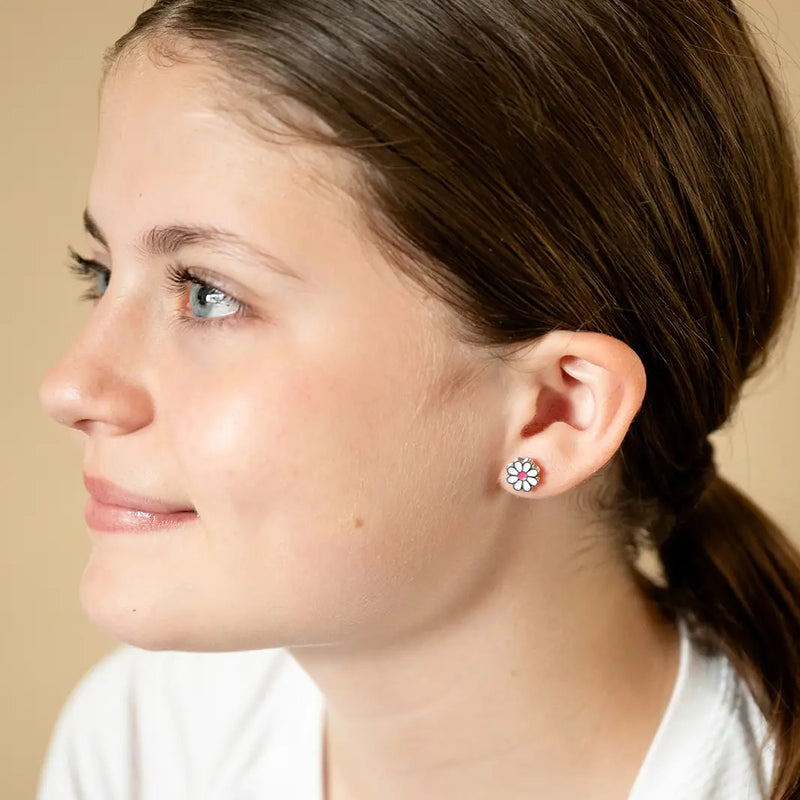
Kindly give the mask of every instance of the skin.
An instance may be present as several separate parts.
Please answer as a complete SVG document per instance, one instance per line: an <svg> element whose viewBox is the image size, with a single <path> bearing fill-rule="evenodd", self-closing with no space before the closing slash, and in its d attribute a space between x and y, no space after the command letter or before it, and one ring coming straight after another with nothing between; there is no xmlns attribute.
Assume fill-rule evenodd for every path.
<svg viewBox="0 0 800 800"><path fill-rule="evenodd" d="M576 501L578 486L611 461L643 399L647 380L640 360L623 342L593 332L553 331L506 362L456 340L449 312L390 267L367 236L359 208L340 187L350 166L306 144L265 144L215 107L219 84L209 67L190 63L158 68L142 56L130 56L110 76L101 93L98 147L87 203L109 246L92 239L91 254L114 274L81 331L41 383L40 400L49 416L69 427L82 445L84 470L133 491L194 507L198 516L181 527L146 535L109 535L94 531L79 594L89 619L116 638L144 648L212 651L287 646L326 697L326 800L353 800L626 797L670 698L678 666L678 635L640 597L608 536ZM293 279L195 244L180 251L180 260L250 307L249 315L219 329L197 315L198 304L167 292L163 270L175 257L142 258L133 243L148 227L182 222L227 227L282 259L298 273ZM529 493L516 492L505 480L505 465L521 454L541 464L541 483ZM180 313L197 318L195 326L175 323ZM231 314L237 305L229 300L217 313Z"/></svg>

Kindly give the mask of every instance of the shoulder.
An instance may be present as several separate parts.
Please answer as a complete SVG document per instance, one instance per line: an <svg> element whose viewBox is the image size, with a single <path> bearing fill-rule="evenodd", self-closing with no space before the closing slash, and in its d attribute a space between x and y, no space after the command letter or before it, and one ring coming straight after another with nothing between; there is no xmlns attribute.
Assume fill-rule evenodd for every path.
<svg viewBox="0 0 800 800"><path fill-rule="evenodd" d="M683 628L681 667L671 701L635 784L629 800L664 800L685 797L694 800L755 800L764 797L771 775L774 744L768 737L767 723L744 679L738 674L728 657L720 651L710 652L698 645Z"/></svg>
<svg viewBox="0 0 800 800"><path fill-rule="evenodd" d="M302 702L308 690L297 665L283 648L219 653L200 653L176 651L150 651L123 644L92 666L69 693L54 727L40 778L38 800L65 798L191 797L200 796L207 782L224 773L230 765L222 763L235 740L237 754L249 737L267 736L281 725L287 714L287 702Z"/></svg>
<svg viewBox="0 0 800 800"><path fill-rule="evenodd" d="M125 644L120 646L94 664L81 678L69 694L60 715L80 720L88 711L96 722L105 720L105 724L117 716L129 717L134 713L146 722L144 715L163 716L182 707L204 714L212 713L217 700L224 698L227 705L238 700L247 701L249 693L258 692L260 697L277 683L292 666L288 655L283 649L276 649L218 653L214 652L150 651ZM130 704L135 699L135 708Z"/></svg>
<svg viewBox="0 0 800 800"><path fill-rule="evenodd" d="M769 738L767 722L744 678L738 674L725 654L702 656L708 660L710 673L719 680L718 711L703 742L703 749L697 760L697 785L707 785L722 796L733 799L764 797L771 778L774 744ZM707 757L704 771L700 769L702 754Z"/></svg>

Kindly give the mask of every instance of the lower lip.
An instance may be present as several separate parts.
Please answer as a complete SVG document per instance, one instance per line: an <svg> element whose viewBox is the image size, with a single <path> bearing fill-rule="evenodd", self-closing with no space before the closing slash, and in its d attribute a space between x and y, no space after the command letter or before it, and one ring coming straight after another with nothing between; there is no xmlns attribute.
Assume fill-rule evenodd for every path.
<svg viewBox="0 0 800 800"><path fill-rule="evenodd" d="M193 511L185 511L170 513L157 513L126 508L101 503L90 496L87 502L85 510L85 517L87 525L92 529L109 532L126 533L136 534L176 527L197 519L197 513Z"/></svg>

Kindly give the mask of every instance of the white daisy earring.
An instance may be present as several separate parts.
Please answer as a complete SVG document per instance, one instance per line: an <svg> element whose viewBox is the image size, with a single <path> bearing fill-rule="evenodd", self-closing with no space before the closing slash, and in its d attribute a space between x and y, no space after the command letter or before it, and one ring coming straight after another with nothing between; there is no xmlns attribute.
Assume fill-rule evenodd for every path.
<svg viewBox="0 0 800 800"><path fill-rule="evenodd" d="M515 490L520 491L531 492L531 487L539 484L540 467L530 459L518 457L517 459L506 466L507 482L512 485Z"/></svg>

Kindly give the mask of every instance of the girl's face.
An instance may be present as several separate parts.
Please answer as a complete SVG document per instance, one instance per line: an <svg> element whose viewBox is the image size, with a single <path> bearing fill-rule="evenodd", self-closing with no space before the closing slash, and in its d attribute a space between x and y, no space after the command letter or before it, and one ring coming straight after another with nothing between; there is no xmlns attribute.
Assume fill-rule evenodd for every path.
<svg viewBox="0 0 800 800"><path fill-rule="evenodd" d="M343 163L301 144L266 145L214 110L215 74L193 63L158 68L140 56L124 63L103 88L96 159L86 208L97 227L89 255L109 270L111 279L97 278L97 298L82 332L41 383L41 402L51 416L81 433L84 472L135 492L197 510L183 525L140 535L90 530L91 550L80 588L81 601L91 621L120 640L151 649L230 650L302 644L367 642L430 626L472 601L498 564L504 445L503 376L498 363L457 343L445 326L446 312L387 265L367 239L356 208L342 191L312 177L312 168L344 169ZM285 262L297 277L270 269L240 247L191 242L169 255L145 255L136 245L151 227L214 226ZM223 293L191 284L176 294L166 271L178 262Z"/></svg>

